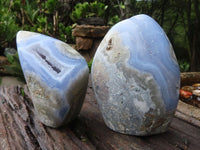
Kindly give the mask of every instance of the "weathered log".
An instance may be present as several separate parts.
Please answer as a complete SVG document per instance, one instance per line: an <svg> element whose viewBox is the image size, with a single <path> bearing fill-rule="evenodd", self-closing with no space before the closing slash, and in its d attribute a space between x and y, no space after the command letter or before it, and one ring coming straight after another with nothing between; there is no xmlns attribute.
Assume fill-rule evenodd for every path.
<svg viewBox="0 0 200 150"><path fill-rule="evenodd" d="M200 72L184 72L186 73L181 73L181 86L191 85L195 83L200 83Z"/></svg>
<svg viewBox="0 0 200 150"><path fill-rule="evenodd" d="M0 150L15 150L13 149L21 150L25 149L32 150L57 150L80 150L78 149L87 150L93 149L106 150L130 150L163 149L161 150L177 149L198 150L200 146L200 128L194 125L176 117L173 120L167 132L159 135L150 136L144 137L130 136L117 133L107 128L103 121L96 102L94 96L90 83L88 87L86 98L80 115L74 120L67 125L57 129L51 128L41 124L35 115L33 106L27 86L21 87L22 86L5 87L1 87L0 92Z"/></svg>
<svg viewBox="0 0 200 150"><path fill-rule="evenodd" d="M195 107L180 100L178 105L177 110L175 114L177 117L189 122L192 123L192 124L197 126L200 127L200 108L196 107Z"/></svg>
<svg viewBox="0 0 200 150"><path fill-rule="evenodd" d="M5 88L1 88L0 93L0 98L1 102L0 107L0 148L1 150L18 149L18 150L25 149L37 149L52 150L56 149L60 150L69 149L94 149L94 146L88 141L84 142L80 139L76 135L70 128L71 125L57 129L50 128L40 123L36 116L35 118L33 106L27 87L27 86L22 87L18 86L13 87Z"/></svg>

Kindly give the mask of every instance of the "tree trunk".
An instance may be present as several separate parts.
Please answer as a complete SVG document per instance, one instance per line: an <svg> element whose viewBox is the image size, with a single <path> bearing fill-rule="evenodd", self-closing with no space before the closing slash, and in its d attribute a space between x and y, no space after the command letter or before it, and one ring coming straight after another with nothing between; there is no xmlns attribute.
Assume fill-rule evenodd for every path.
<svg viewBox="0 0 200 150"><path fill-rule="evenodd" d="M165 11L166 5L168 0L163 0L161 8L161 24L160 22L161 27L162 27L164 23Z"/></svg>
<svg viewBox="0 0 200 150"><path fill-rule="evenodd" d="M200 54L199 50L200 52L200 28L199 30L200 23L199 4L198 0L188 0L187 7L188 5L187 12L187 24L188 22L187 34L189 43L189 47L191 54L190 63L191 61L191 67L190 71L199 71L200 69L200 62L199 60ZM194 6L194 14L193 19L191 14L193 13L192 10L192 3Z"/></svg>
<svg viewBox="0 0 200 150"><path fill-rule="evenodd" d="M125 6L125 18L129 18L131 13L132 12L130 7L131 3L131 0L125 0L124 4Z"/></svg>

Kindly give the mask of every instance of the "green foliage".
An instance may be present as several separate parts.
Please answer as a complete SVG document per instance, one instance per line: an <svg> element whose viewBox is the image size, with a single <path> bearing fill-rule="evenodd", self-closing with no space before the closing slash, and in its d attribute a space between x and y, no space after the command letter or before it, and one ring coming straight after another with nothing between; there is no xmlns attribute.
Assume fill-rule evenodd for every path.
<svg viewBox="0 0 200 150"><path fill-rule="evenodd" d="M154 18L161 26L165 31L169 38L175 50L178 59L185 59L194 63L199 62L198 57L200 54L200 19L199 15L200 9L200 2L197 0L181 0L177 1L169 0L139 0L141 1L133 0L118 0L110 1L106 0L74 1L68 1L52 0L10 0L12 1L4 0L0 0L0 47L10 47L11 44L15 43L14 39L17 31L21 30L21 29L35 32L39 32L59 39L65 42L75 43L74 37L72 37L72 24L77 22L80 19L91 17L99 17L103 18L105 23L111 26L122 20L137 14L147 14ZM188 65L181 63L184 71L188 68L192 68L195 64Z"/></svg>
<svg viewBox="0 0 200 150"><path fill-rule="evenodd" d="M73 21L75 22L79 19L87 16L88 15L89 7L89 3L87 2L83 2L85 3L80 3L76 4L75 8L73 9L75 9L71 14L70 16Z"/></svg>
<svg viewBox="0 0 200 150"><path fill-rule="evenodd" d="M22 80L25 81L22 69L20 63L18 55L18 53L14 54L16 55L8 55L6 56L10 64L11 65L5 65L4 68L6 71L8 73L14 76L18 77Z"/></svg>
<svg viewBox="0 0 200 150"><path fill-rule="evenodd" d="M2 82L2 78L0 76L0 85Z"/></svg>
<svg viewBox="0 0 200 150"><path fill-rule="evenodd" d="M25 93L23 88L20 88L21 95L24 97L25 97Z"/></svg>
<svg viewBox="0 0 200 150"><path fill-rule="evenodd" d="M39 13L39 7L38 9L36 3L30 3L29 0L26 0L26 5L22 6L24 5L20 5L20 10L21 8L24 12L23 16L24 15L25 15L28 22L32 25L34 24L36 18Z"/></svg>
<svg viewBox="0 0 200 150"><path fill-rule="evenodd" d="M108 7L109 6L107 6L104 4L100 2L94 1L96 2L90 3L91 14L92 12L94 16L99 17L104 17L105 16L105 12Z"/></svg>
<svg viewBox="0 0 200 150"><path fill-rule="evenodd" d="M59 34L60 38L59 36L60 40L65 41L72 43L73 43L75 39L74 38L72 35L72 26L66 26L68 27L64 26L64 24L63 23L59 23Z"/></svg>
<svg viewBox="0 0 200 150"><path fill-rule="evenodd" d="M181 72L185 72L189 71L190 66L189 62L188 62L185 60L180 60L179 63L179 67Z"/></svg>
<svg viewBox="0 0 200 150"><path fill-rule="evenodd" d="M19 27L15 22L15 18L16 14L11 12L10 6L9 8L11 2L6 0L1 0L0 3L0 43L1 45L7 42L11 42L14 38L16 33L20 28Z"/></svg>
<svg viewBox="0 0 200 150"><path fill-rule="evenodd" d="M12 10L19 11L20 11L21 5L21 1L19 0L15 0L12 5Z"/></svg>
<svg viewBox="0 0 200 150"><path fill-rule="evenodd" d="M93 57L90 61L91 62L88 62L89 73L90 71L91 73L92 62L93 64Z"/></svg>
<svg viewBox="0 0 200 150"><path fill-rule="evenodd" d="M45 3L45 8L48 10L45 12L49 13L53 13L58 7L58 0L47 0Z"/></svg>
<svg viewBox="0 0 200 150"><path fill-rule="evenodd" d="M118 15L116 15L111 18L110 19L108 23L108 25L112 26L113 25L117 23L121 20Z"/></svg>
<svg viewBox="0 0 200 150"><path fill-rule="evenodd" d="M37 19L38 24L37 25L37 32L44 33L45 33L46 30L47 32L47 17L42 15L40 16L38 16Z"/></svg>
<svg viewBox="0 0 200 150"><path fill-rule="evenodd" d="M63 12L65 13L64 15L61 9L61 5L59 0L40 0L34 1L30 0L26 0L24 4L22 4L21 0L13 0L13 2L11 6L11 10L15 13L17 14L15 18L16 18L16 22L21 26L23 30L26 30L34 32L38 32L44 34L49 35L64 41L65 42L74 42L74 40L71 34L72 31L69 23L64 21L62 17L62 16L66 16L70 12ZM62 12L62 14L59 13ZM16 29L15 26L14 29ZM16 30L15 33L17 32Z"/></svg>
<svg viewBox="0 0 200 150"><path fill-rule="evenodd" d="M121 2L113 6L116 8L126 9L125 8L126 6L122 3L124 2Z"/></svg>
<svg viewBox="0 0 200 150"><path fill-rule="evenodd" d="M71 19L75 22L76 22L80 19L90 17L100 17L104 18L105 16L105 12L108 7L108 6L103 3L96 1L89 3L88 2L80 3L76 4L74 8L74 10L70 15Z"/></svg>
<svg viewBox="0 0 200 150"><path fill-rule="evenodd" d="M6 56L9 63L12 64L14 61L14 56L12 55L8 55Z"/></svg>

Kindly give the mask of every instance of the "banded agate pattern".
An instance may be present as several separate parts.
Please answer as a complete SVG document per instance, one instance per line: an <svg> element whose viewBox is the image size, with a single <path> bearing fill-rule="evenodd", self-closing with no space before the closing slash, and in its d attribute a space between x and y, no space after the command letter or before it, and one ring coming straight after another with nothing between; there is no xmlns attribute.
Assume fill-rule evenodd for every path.
<svg viewBox="0 0 200 150"><path fill-rule="evenodd" d="M177 106L179 94L180 74L179 67L171 44L165 33L155 20L148 16L142 14L130 18L120 22L113 26L106 35L99 46L95 55L92 67L92 81L93 87L97 101L105 122L108 127L115 131L122 133L134 135L150 135L165 132L172 119Z"/></svg>
<svg viewBox="0 0 200 150"><path fill-rule="evenodd" d="M67 44L54 38L37 33L30 32L26 31L19 31L17 34L17 47L21 65L23 70L24 75L32 98L35 110L41 122L48 126L53 127L58 127L69 122L72 119L79 113L84 99L87 87L88 82L89 72L87 64L84 58L76 51Z"/></svg>

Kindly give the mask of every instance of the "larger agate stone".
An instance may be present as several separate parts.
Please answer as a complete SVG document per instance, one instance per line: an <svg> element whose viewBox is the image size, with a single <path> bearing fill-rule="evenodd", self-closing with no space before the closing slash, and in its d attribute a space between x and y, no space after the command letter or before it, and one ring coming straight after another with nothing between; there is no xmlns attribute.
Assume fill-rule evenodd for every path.
<svg viewBox="0 0 200 150"><path fill-rule="evenodd" d="M89 73L87 64L85 60L81 55L68 45L56 39L40 34L31 32L23 31L19 31L17 34L17 47L21 65L23 70L24 74L32 99L34 105L35 111L39 118L41 122L48 126L53 127L58 127L69 122L72 119L79 113L84 99L87 87Z"/></svg>
<svg viewBox="0 0 200 150"><path fill-rule="evenodd" d="M146 15L138 15L120 22L111 28L104 38L97 50L94 59L92 67L92 81L93 87L97 101L105 122L108 127L115 131L122 133L134 135L150 135L165 132L171 121L177 105L179 93L180 73L178 64L171 44L163 30L152 18Z"/></svg>

